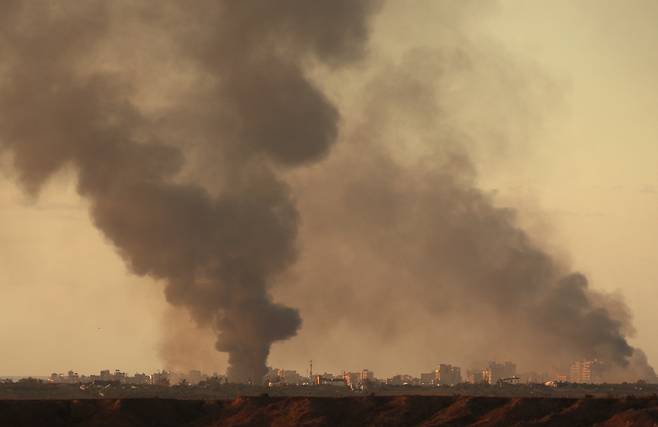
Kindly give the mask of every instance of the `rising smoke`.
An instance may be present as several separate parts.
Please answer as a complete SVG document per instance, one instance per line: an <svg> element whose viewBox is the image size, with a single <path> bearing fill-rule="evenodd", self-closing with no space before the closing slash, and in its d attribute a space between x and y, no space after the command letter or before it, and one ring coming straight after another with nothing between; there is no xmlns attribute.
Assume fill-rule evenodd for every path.
<svg viewBox="0 0 658 427"><path fill-rule="evenodd" d="M627 338L632 332L628 310L620 298L592 290L585 275L573 270L561 254L554 255L522 228L516 210L499 207L494 193L481 190L473 152L484 151L478 144L494 145L514 131L503 121L507 115L526 123L533 98L521 90L529 72L497 46L478 39L475 45L450 18L464 11L458 2L444 2L451 17L434 25L446 28L438 48L411 50L394 59L373 64L365 89L348 102L353 111L340 143L323 167L299 171L293 180L304 222L300 236L304 250L292 277L305 285L289 285L284 297L301 305L308 331L323 331L329 342L344 341L346 349L333 352L346 366L359 366L365 358L376 372L403 360L417 372L444 360L475 367L488 358L518 361L523 368L544 372L567 372L571 361L598 358L609 363L608 380L657 379L641 350L629 346ZM320 355L330 350L310 339L306 346L316 345ZM372 348L386 348L374 356Z"/></svg>
<svg viewBox="0 0 658 427"><path fill-rule="evenodd" d="M526 366L562 365L579 358L601 358L624 370L631 364L638 377L656 379L641 352L627 344L629 326L624 304L591 289L586 278L546 251L518 226L514 210L497 208L494 197L479 189L475 165L465 139L450 121L434 119L451 115L435 103L446 87L425 82L427 62L415 60L380 68L361 101L363 111L341 137L341 113L307 73L320 66L330 74L364 58L371 16L381 7L378 0L199 1L192 7L181 2L93 2L53 1L45 4L10 0L0 6L0 146L12 156L17 179L28 194L36 196L46 181L62 168L72 167L78 175L78 192L89 200L93 220L135 273L164 280L168 302L187 309L195 320L217 332L216 349L229 354L229 377L235 381L258 381L265 373L271 344L295 336L302 323L297 310L273 301L270 288L294 265L300 282L288 299L302 305L321 333L332 329L335 318L377 332L390 341L398 339L424 314L430 340L434 323L479 325L486 333L473 332L460 348L480 354L523 355ZM147 109L139 98L149 79L135 74L118 54L109 60L101 54L119 41L121 32L137 27L135 34L156 34L157 43L146 37L134 43L154 74L167 73L180 76L185 88L163 108ZM402 161L394 149L399 127L422 127L433 148L421 161ZM469 66L469 52L459 51L439 55L437 71L445 82ZM165 61L150 57L149 47L163 41Z"/></svg>
<svg viewBox="0 0 658 427"><path fill-rule="evenodd" d="M302 323L296 310L273 302L267 291L273 276L294 262L298 215L286 184L278 177L275 168L297 166L323 157L337 136L338 112L303 74L303 60L327 61L336 66L360 56L367 33L367 19L377 2L330 1L319 4L296 0L279 2L243 1L199 2L192 8L176 1L169 4L147 2L139 11L150 24L165 22L180 30L174 39L205 76L211 91L203 112L188 108L187 114L220 123L221 133L205 135L205 144L220 146L232 162L225 192L214 198L201 185L176 181L185 161L179 147L159 141L150 121L133 102L135 89L123 75L93 70L98 45L112 36L115 25L110 3L65 1L40 4L23 1L2 2L1 21L2 86L0 90L0 140L4 149L11 152L20 184L35 196L46 180L62 167L71 166L77 171L79 193L90 200L94 223L116 247L134 273L165 280L168 301L188 308L199 322L212 325L217 332L217 350L229 353L229 377L236 381L258 381L266 372L266 361L272 342L294 336ZM185 115L177 111L167 119L175 120Z"/></svg>

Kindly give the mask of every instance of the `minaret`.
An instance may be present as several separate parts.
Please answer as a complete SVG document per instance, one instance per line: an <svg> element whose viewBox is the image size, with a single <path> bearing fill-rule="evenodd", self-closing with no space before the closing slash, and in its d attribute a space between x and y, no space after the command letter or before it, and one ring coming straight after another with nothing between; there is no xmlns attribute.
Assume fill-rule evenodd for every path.
<svg viewBox="0 0 658 427"><path fill-rule="evenodd" d="M312 384L313 382L313 369L312 360L310 360L309 363L309 378L311 382Z"/></svg>

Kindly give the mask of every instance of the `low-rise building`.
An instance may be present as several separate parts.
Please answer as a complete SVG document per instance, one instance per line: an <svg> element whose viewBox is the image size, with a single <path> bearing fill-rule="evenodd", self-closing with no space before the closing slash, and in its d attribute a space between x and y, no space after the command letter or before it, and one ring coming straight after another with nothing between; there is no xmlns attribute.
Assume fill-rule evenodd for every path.
<svg viewBox="0 0 658 427"><path fill-rule="evenodd" d="M516 365L513 363L508 361L503 363L498 363L494 361L490 361L489 365L484 374L485 377L484 382L491 384L496 384L499 380L511 378L516 377Z"/></svg>
<svg viewBox="0 0 658 427"><path fill-rule="evenodd" d="M420 384L423 385L434 385L435 372L430 372L428 373L421 373L420 376Z"/></svg>
<svg viewBox="0 0 658 427"><path fill-rule="evenodd" d="M488 383L488 376L486 370L480 369L475 369L473 370L467 370L467 382L474 384L479 384Z"/></svg>
<svg viewBox="0 0 658 427"><path fill-rule="evenodd" d="M386 380L386 384L391 385L395 385L399 386L406 385L417 385L421 382L418 378L414 378L413 376L405 374L401 374L392 377Z"/></svg>
<svg viewBox="0 0 658 427"><path fill-rule="evenodd" d="M451 386L459 383L462 381L461 376L461 368L447 364L440 364L438 368L434 371L434 384L437 385Z"/></svg>
<svg viewBox="0 0 658 427"><path fill-rule="evenodd" d="M360 380L361 384L374 383L375 379L374 372L367 369L363 369L361 373Z"/></svg>
<svg viewBox="0 0 658 427"><path fill-rule="evenodd" d="M605 364L597 359L592 360L588 360L576 361L571 365L570 370L569 381L576 383L602 383L604 380Z"/></svg>

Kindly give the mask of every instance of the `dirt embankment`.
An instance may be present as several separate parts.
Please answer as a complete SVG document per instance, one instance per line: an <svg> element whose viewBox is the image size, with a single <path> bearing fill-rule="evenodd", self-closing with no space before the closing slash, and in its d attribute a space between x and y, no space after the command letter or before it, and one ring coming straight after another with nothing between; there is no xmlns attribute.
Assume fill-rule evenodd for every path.
<svg viewBox="0 0 658 427"><path fill-rule="evenodd" d="M292 397L288 398L256 397L209 401L154 399L44 400L0 400L0 426L22 427L63 426L181 426L198 427L221 426L480 426L658 426L658 399L636 398L614 399L520 398L420 396L370 396L372 397L327 398Z"/></svg>

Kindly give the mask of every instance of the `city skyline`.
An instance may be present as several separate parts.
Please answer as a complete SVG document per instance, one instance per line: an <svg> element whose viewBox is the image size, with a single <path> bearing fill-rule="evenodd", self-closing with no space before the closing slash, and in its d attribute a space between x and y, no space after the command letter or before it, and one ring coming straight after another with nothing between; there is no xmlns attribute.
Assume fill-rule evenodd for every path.
<svg viewBox="0 0 658 427"><path fill-rule="evenodd" d="M472 367L465 370L462 376L462 367L439 362L431 371L412 374L400 373L390 376L376 376L373 371L365 368L359 370L347 369L337 372L313 372L313 362L310 361L306 371L286 368L269 367L266 375L254 383L275 386L280 384L295 385L320 385L340 380L345 386L353 388L364 383L382 383L390 385L451 386L462 384L487 384L494 385L502 383L516 384L523 383L545 384L559 382L590 384L613 382L608 375L606 363L596 360L577 360L570 365L568 370L549 372L519 371L516 364L510 361L490 361L477 368ZM191 385L214 379L221 382L228 381L226 373L210 372L194 369L185 372L162 369L148 372L129 372L118 369L103 369L96 373L81 373L72 369L65 373L54 372L49 375L9 376L0 375L0 379L10 379L14 380L32 378L44 380L50 383L77 384L118 382L133 385L174 385L183 383Z"/></svg>

